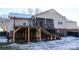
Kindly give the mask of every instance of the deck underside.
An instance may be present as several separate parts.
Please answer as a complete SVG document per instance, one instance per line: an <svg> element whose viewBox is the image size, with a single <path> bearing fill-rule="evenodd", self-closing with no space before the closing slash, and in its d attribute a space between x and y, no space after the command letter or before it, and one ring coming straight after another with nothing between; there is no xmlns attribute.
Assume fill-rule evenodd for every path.
<svg viewBox="0 0 79 59"><path fill-rule="evenodd" d="M11 36L15 39L13 39L15 42L23 41L23 42L37 42L37 41L55 40L57 38L57 35L60 35L60 36L67 36L67 35L74 36L75 35L75 36L78 36L78 31L77 30L57 29L57 30L55 29L55 30L52 30L52 29L45 29L41 27L15 27L15 36L13 37L13 35ZM56 32L59 31L59 34ZM12 34L14 34L13 31ZM55 31L56 30L56 31Z"/></svg>
<svg viewBox="0 0 79 59"><path fill-rule="evenodd" d="M15 42L18 42L18 41L24 41L24 42L28 42L29 39L29 42L44 41L44 40L51 40L51 39L54 40L55 39L55 36L53 32L54 32L54 30L49 30L50 33L52 31L52 34L48 33L47 30L41 29L41 32L40 32L40 29L37 28L35 27L20 27L20 29L18 31L16 31L16 33L15 33ZM15 30L17 30L17 28L19 28L19 27L15 27ZM28 32L28 28L30 28ZM52 38L51 38L52 35ZM29 34L28 33L29 32ZM13 33L13 32L12 32ZM53 35L52 34L53 34ZM13 37L13 36L12 36Z"/></svg>

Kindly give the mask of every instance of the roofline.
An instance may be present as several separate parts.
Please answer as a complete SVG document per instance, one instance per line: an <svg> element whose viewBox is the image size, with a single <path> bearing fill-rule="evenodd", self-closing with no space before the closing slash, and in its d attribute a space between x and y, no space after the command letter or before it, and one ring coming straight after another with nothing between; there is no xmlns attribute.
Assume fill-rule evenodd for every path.
<svg viewBox="0 0 79 59"><path fill-rule="evenodd" d="M10 18L15 19L13 18L18 19L26 19L24 20L28 19L26 20L31 19L33 18L23 18L15 17L7 16Z"/></svg>
<svg viewBox="0 0 79 59"><path fill-rule="evenodd" d="M33 19L31 18L14 18L16 19L21 19L26 20ZM15 19L13 18L15 17L10 17L8 18Z"/></svg>
<svg viewBox="0 0 79 59"><path fill-rule="evenodd" d="M35 15L33 16L35 16L48 12L49 10L45 11L44 11ZM51 10L51 9L50 8L50 10Z"/></svg>
<svg viewBox="0 0 79 59"><path fill-rule="evenodd" d="M53 9L49 9L49 10L39 13L33 16L35 16L40 15L47 12L51 10L53 10L59 15L64 18L64 16L63 16L55 10Z"/></svg>
<svg viewBox="0 0 79 59"><path fill-rule="evenodd" d="M76 21L70 20L66 20L66 22L78 23Z"/></svg>

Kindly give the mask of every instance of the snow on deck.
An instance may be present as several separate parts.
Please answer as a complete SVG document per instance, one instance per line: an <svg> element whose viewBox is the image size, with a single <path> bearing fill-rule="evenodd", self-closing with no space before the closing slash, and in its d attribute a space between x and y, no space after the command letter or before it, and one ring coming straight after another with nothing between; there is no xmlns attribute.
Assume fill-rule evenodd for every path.
<svg viewBox="0 0 79 59"><path fill-rule="evenodd" d="M22 49L26 50L24 49L37 50L68 50L79 49L79 38L75 37L70 37L72 36L68 37L62 37L62 39L61 40L49 41L41 42L31 43L33 42L26 44L14 44L8 45L13 48L21 49L24 50Z"/></svg>

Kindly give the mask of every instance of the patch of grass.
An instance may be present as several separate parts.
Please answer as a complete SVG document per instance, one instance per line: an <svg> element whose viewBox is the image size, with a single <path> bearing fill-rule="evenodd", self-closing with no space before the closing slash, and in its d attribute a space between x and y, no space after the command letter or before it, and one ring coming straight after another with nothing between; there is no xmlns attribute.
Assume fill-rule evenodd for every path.
<svg viewBox="0 0 79 59"><path fill-rule="evenodd" d="M14 49L9 46L8 45L12 43L0 43L0 50L12 50Z"/></svg>
<svg viewBox="0 0 79 59"><path fill-rule="evenodd" d="M12 48L6 45L1 45L0 48L0 50L14 50Z"/></svg>

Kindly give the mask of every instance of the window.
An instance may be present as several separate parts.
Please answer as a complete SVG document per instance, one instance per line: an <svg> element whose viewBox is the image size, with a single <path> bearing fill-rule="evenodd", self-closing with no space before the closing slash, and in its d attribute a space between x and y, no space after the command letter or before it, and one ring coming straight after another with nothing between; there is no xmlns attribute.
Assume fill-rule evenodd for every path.
<svg viewBox="0 0 79 59"><path fill-rule="evenodd" d="M24 27L26 24L27 23L23 23Z"/></svg>
<svg viewBox="0 0 79 59"><path fill-rule="evenodd" d="M62 22L58 22L59 26L60 25L64 24Z"/></svg>
<svg viewBox="0 0 79 59"><path fill-rule="evenodd" d="M57 23L60 24L60 22Z"/></svg>
<svg viewBox="0 0 79 59"><path fill-rule="evenodd" d="M62 21L61 24L63 24Z"/></svg>

